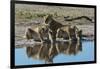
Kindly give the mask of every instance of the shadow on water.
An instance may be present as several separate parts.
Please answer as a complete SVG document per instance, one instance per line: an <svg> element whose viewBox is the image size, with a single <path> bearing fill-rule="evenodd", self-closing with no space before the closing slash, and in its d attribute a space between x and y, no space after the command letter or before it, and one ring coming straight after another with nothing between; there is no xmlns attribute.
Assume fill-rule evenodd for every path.
<svg viewBox="0 0 100 69"><path fill-rule="evenodd" d="M53 63L53 59L59 54L62 53L66 55L75 55L79 52L82 51L82 45L81 41L75 41L71 42L73 41L70 41L66 42L59 42L52 44L44 42L46 43L36 44L33 45L35 46L30 46L26 47L26 52L28 57L31 58L40 60L44 60L46 64L47 64Z"/></svg>

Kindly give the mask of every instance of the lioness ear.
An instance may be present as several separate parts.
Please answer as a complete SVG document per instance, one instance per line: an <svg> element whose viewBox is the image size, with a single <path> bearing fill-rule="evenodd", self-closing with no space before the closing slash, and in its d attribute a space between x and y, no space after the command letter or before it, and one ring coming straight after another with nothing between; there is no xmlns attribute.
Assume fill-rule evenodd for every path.
<svg viewBox="0 0 100 69"><path fill-rule="evenodd" d="M48 15L47 15L45 16L44 17L44 24L48 24L46 22L48 18Z"/></svg>
<svg viewBox="0 0 100 69"><path fill-rule="evenodd" d="M52 19L52 15L46 15L44 18L44 24L48 24L51 23Z"/></svg>
<svg viewBox="0 0 100 69"><path fill-rule="evenodd" d="M43 17L45 22L46 18L47 20L48 15L47 15Z"/></svg>
<svg viewBox="0 0 100 69"><path fill-rule="evenodd" d="M44 20L47 20L45 19L50 18L54 16L50 14L49 14L45 16L44 15Z"/></svg>

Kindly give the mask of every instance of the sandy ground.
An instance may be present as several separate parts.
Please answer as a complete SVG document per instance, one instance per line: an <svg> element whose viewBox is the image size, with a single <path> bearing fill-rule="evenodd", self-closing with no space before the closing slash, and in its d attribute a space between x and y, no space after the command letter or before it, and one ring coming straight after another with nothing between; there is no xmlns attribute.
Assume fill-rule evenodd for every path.
<svg viewBox="0 0 100 69"><path fill-rule="evenodd" d="M16 35L15 40L15 46L16 46L20 45L18 46L22 45L33 44L34 42L34 41L27 43L29 42L25 39L24 39L21 37L19 36L24 36L25 35L25 31L27 27L32 26L32 24L33 23L28 24L30 23L27 24L23 23L25 24L18 23L20 24L15 24L15 37ZM93 40L94 38L94 25L92 24L90 25L77 25L77 27L83 31L82 34L83 35L85 35L89 37L89 39ZM35 24L35 25L39 25L37 24ZM34 27L34 23L33 25Z"/></svg>

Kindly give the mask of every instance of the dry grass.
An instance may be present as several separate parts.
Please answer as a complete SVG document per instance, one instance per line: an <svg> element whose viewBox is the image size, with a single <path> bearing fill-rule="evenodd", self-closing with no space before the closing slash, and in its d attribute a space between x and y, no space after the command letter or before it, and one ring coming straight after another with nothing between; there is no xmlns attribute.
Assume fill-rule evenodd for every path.
<svg viewBox="0 0 100 69"><path fill-rule="evenodd" d="M94 18L94 9L92 8L85 8L73 7L69 7L65 6L67 7L59 6L48 6L44 5L46 6L42 5L34 5L20 4L16 4L15 7L16 8L15 11L15 18L16 22L29 22L33 20L34 19L39 18L43 18L45 15L50 14L51 14L55 17L60 17L69 16L73 18L74 17L83 16L87 16L91 18Z"/></svg>

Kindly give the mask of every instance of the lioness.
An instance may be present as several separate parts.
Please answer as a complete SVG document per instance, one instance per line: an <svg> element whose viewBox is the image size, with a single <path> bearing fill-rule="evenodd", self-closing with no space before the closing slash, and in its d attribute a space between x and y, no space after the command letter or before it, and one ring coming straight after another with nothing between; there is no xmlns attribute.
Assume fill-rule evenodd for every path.
<svg viewBox="0 0 100 69"><path fill-rule="evenodd" d="M57 30L57 34L56 37L59 38L67 39L72 40L77 40L75 39L80 40L82 36L82 30L80 30L75 26L67 25L65 26L64 26L60 28Z"/></svg>
<svg viewBox="0 0 100 69"><path fill-rule="evenodd" d="M50 28L49 33L49 38L53 44L54 41L55 42L56 39L57 29L63 26L60 22L55 21L52 16L53 15L48 15L43 18L45 19L44 22L47 26L48 24L49 30Z"/></svg>
<svg viewBox="0 0 100 69"><path fill-rule="evenodd" d="M36 27L32 26L27 28L25 32L25 35L28 40L30 39L34 39L35 41L39 41L44 42L46 38L48 40L49 39L48 30L48 26L46 25L41 25Z"/></svg>

